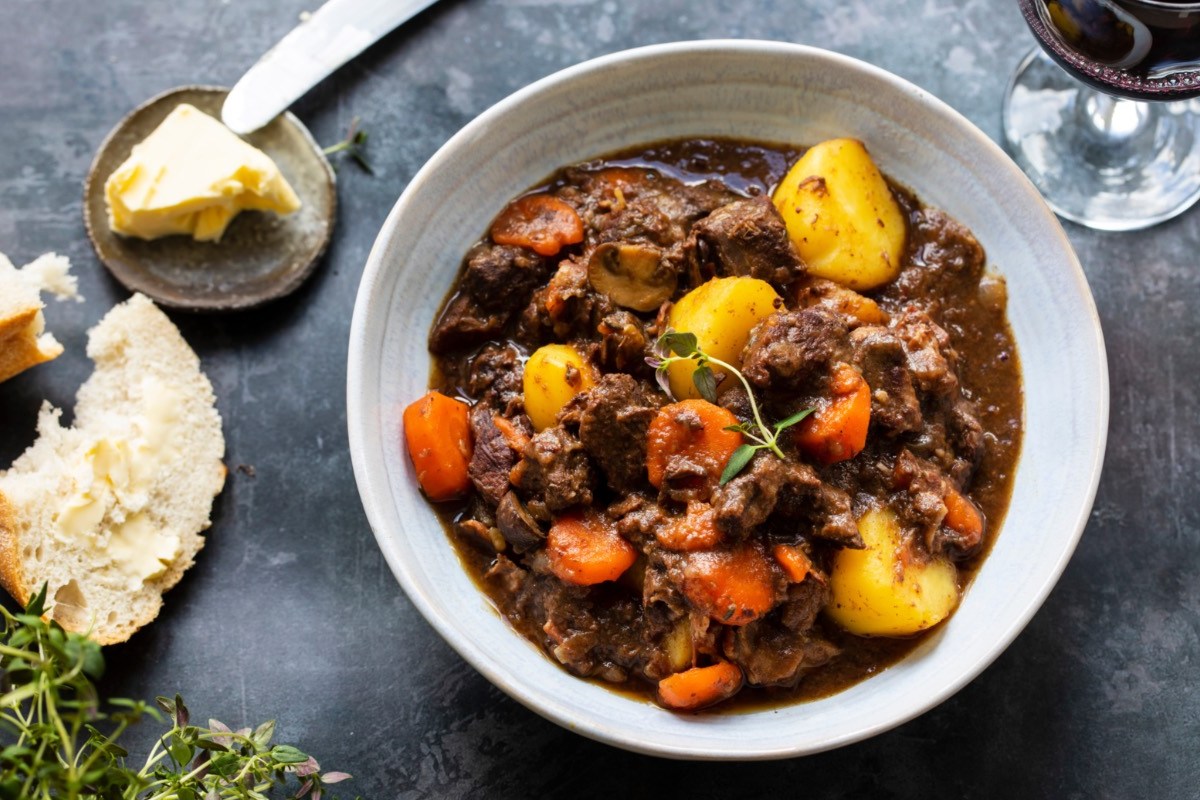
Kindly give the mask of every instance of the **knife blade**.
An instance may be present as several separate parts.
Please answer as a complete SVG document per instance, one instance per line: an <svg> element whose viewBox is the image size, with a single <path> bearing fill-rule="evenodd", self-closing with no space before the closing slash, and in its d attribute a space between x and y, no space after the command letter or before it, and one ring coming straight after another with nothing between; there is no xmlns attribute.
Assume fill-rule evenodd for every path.
<svg viewBox="0 0 1200 800"><path fill-rule="evenodd" d="M399 25L433 4L437 0L329 0L308 19L290 32L265 54L232 88L222 107L222 120L234 133L247 134L264 126L327 76Z"/></svg>

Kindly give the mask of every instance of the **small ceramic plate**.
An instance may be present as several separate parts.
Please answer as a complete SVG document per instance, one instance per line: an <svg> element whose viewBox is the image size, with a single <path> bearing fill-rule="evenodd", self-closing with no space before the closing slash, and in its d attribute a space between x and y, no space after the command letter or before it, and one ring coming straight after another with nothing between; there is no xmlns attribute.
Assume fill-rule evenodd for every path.
<svg viewBox="0 0 1200 800"><path fill-rule="evenodd" d="M84 190L84 222L99 259L126 288L143 293L163 306L200 311L225 311L249 308L293 292L311 273L330 240L336 216L336 177L321 149L303 124L290 113L284 113L265 127L243 138L272 157L303 203L298 211L284 218L268 212L242 212L232 222L219 242L197 242L187 236L172 236L150 241L116 235L109 228L104 192L105 181L128 157L134 145L145 139L179 103L188 103L219 119L227 88L194 86L174 89L151 99L126 116L103 142L92 164Z"/></svg>

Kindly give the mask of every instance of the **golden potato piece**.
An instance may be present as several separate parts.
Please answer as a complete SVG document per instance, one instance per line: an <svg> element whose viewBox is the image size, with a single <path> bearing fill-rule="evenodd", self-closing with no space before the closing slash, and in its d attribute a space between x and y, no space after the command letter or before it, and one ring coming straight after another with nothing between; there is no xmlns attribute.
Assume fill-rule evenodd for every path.
<svg viewBox="0 0 1200 800"><path fill-rule="evenodd" d="M746 277L728 277L711 280L687 293L672 307L668 321L669 327L678 332L690 332L696 335L699 347L707 354L739 368L741 363L741 355L753 327L776 310L780 297L767 281ZM692 378L695 362L674 362L667 370L672 393L676 399L701 398Z"/></svg>
<svg viewBox="0 0 1200 800"><path fill-rule="evenodd" d="M826 609L830 617L849 632L863 636L903 637L915 634L931 627L947 617L957 605L959 598L956 567L947 559L920 561L909 550L903 539L897 516L886 507L869 510L858 520L858 527L867 548L860 550L844 549L835 555L830 575L831 599Z"/></svg>
<svg viewBox="0 0 1200 800"><path fill-rule="evenodd" d="M550 344L537 349L529 358L524 368L523 385L525 409L537 432L554 425L559 411L576 395L591 388L595 382L593 370L574 347L562 344Z"/></svg>
<svg viewBox="0 0 1200 800"><path fill-rule="evenodd" d="M773 201L785 222L789 235L812 275L828 279L857 290L867 290L888 283L898 275L905 246L906 230L903 215L887 184L862 143L854 139L833 139L810 148L793 166L774 192Z"/></svg>

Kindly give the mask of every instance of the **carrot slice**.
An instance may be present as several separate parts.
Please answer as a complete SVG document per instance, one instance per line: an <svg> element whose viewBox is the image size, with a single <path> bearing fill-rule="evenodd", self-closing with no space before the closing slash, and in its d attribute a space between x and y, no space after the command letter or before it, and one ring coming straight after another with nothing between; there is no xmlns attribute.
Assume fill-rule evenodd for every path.
<svg viewBox="0 0 1200 800"><path fill-rule="evenodd" d="M743 684L743 673L737 665L726 661L720 661L708 667L695 667L671 675L658 682L658 697L661 704L673 710L688 711L697 710L724 700L735 694Z"/></svg>
<svg viewBox="0 0 1200 800"><path fill-rule="evenodd" d="M431 391L408 406L403 413L403 426L408 452L416 471L419 484L429 499L435 502L449 500L464 494L471 486L468 469L472 454L472 448L468 406L436 391Z"/></svg>
<svg viewBox="0 0 1200 800"><path fill-rule="evenodd" d="M777 544L772 551L773 557L783 570L789 581L793 583L803 582L809 574L813 574L813 566L810 558L801 547L795 545Z"/></svg>
<svg viewBox="0 0 1200 800"><path fill-rule="evenodd" d="M815 412L797 426L795 438L797 443L808 456L824 464L830 464L850 459L859 453L865 447L870 420L871 404L871 389L856 368L847 364L839 364L835 369L832 384L833 398L820 406Z"/></svg>
<svg viewBox="0 0 1200 800"><path fill-rule="evenodd" d="M943 499L947 509L947 513L943 521L946 526L961 535L966 546L970 547L982 540L984 529L984 522L982 514L972 501L956 489L950 487Z"/></svg>
<svg viewBox="0 0 1200 800"><path fill-rule="evenodd" d="M547 535L546 550L551 572L563 581L577 585L587 586L618 579L635 562L638 552L629 542L622 538L612 523L601 515L590 509L583 513L569 513L554 520Z"/></svg>
<svg viewBox="0 0 1200 800"><path fill-rule="evenodd" d="M759 544L748 542L733 550L700 551L690 554L684 570L684 594L692 605L717 621L727 625L740 626L759 618L773 608L779 596L771 566Z"/></svg>
<svg viewBox="0 0 1200 800"><path fill-rule="evenodd" d="M738 424L738 419L727 409L700 399L687 399L661 408L649 427L647 437L647 472L650 483L657 488L661 487L667 466L673 457L682 456L703 467L711 482L715 484L733 452L743 443L743 436L738 432L724 429L729 426Z"/></svg>
<svg viewBox="0 0 1200 800"><path fill-rule="evenodd" d="M713 548L720 544L722 536L715 523L714 511L710 505L696 501L689 501L684 516L672 518L668 523L655 531L656 540L664 548L676 551L689 551Z"/></svg>
<svg viewBox="0 0 1200 800"><path fill-rule="evenodd" d="M526 247L543 256L555 256L565 246L582 242L584 233L582 221L576 211L565 202L551 195L537 194L522 197L510 203L494 222L491 229L491 238L496 244Z"/></svg>

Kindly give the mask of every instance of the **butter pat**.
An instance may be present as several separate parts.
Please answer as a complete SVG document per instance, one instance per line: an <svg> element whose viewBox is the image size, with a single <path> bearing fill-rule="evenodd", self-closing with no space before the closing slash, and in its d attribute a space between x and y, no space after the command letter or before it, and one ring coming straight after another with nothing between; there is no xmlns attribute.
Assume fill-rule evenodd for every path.
<svg viewBox="0 0 1200 800"><path fill-rule="evenodd" d="M124 432L110 434L87 442L69 471L72 477L72 490L58 513L55 534L60 541L86 541L98 555L97 562L115 567L125 588L133 590L146 581L163 573L182 551L179 533L154 522L148 513L152 492L164 464L179 455L171 442L179 421L177 410L180 397L169 385L148 376L141 381L142 412Z"/></svg>
<svg viewBox="0 0 1200 800"><path fill-rule="evenodd" d="M143 141L134 147L129 157L106 181L105 191L110 227L115 233L149 240L173 234L188 234L198 241L218 241L233 218L243 210L272 211L284 216L300 208L300 200L270 157L232 133L220 122L188 104L181 104Z"/></svg>

